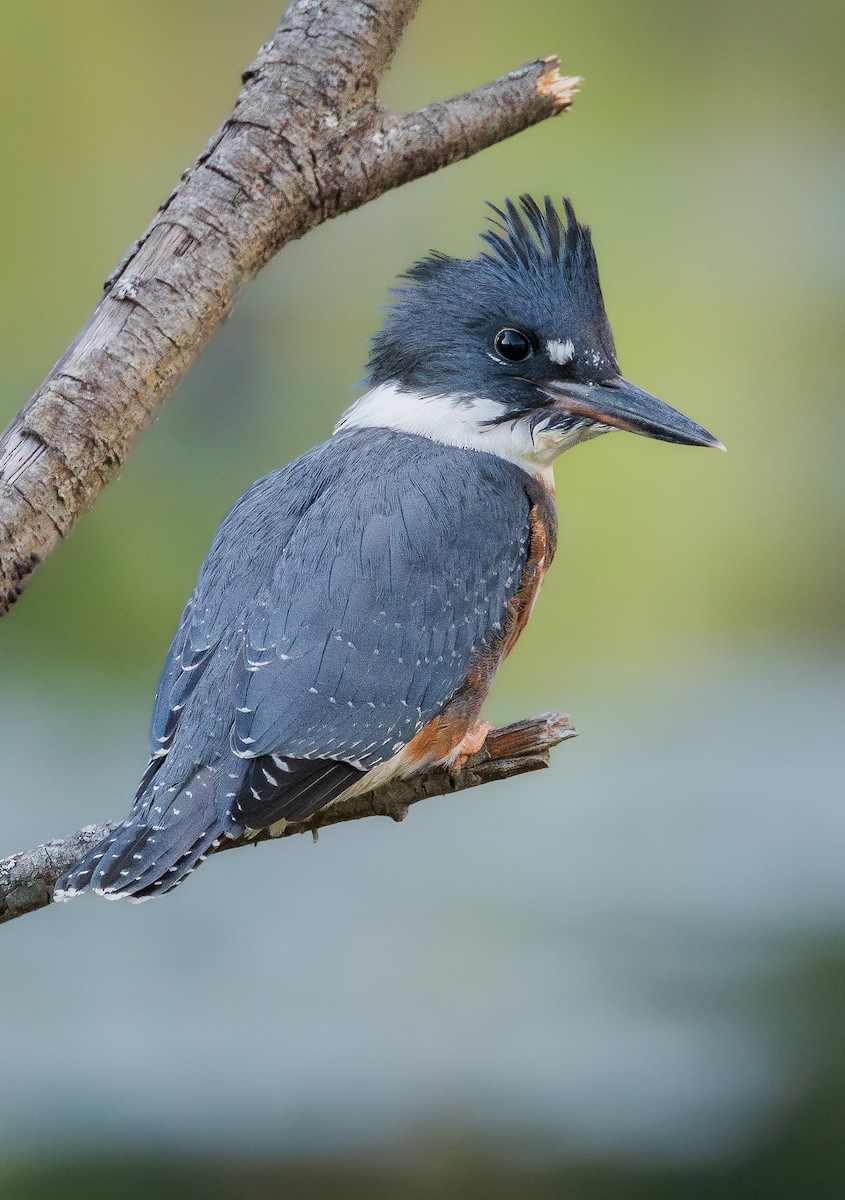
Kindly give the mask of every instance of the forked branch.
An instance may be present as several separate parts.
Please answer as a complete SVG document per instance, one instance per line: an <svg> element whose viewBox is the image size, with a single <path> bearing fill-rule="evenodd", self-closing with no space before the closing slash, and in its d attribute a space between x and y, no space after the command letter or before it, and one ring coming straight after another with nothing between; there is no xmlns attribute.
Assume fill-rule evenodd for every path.
<svg viewBox="0 0 845 1200"><path fill-rule="evenodd" d="M296 0L243 78L243 87L234 109L106 283L105 295L83 329L0 440L0 614L18 598L27 580L121 468L141 432L230 311L239 292L284 245L329 218L355 208L397 186L463 158L570 107L579 79L560 77L557 57L539 59L479 89L402 116L389 112L378 102L377 89L419 0Z"/></svg>
<svg viewBox="0 0 845 1200"><path fill-rule="evenodd" d="M377 100L378 87L419 0L296 0L243 78L243 87L234 109L106 283L104 297L78 336L0 440L0 615L18 598L29 575L52 551L120 469L140 433L230 311L239 292L284 245L329 218L367 203L390 189L470 155L570 107L579 79L559 76L557 57L540 59L478 89L406 115L391 114ZM575 734L565 717L554 714L496 731L456 779L439 770L341 804L285 830L284 836L381 813L400 817L418 800L547 766L549 748ZM0 922L48 905L56 878L114 826L99 825L0 862Z"/></svg>

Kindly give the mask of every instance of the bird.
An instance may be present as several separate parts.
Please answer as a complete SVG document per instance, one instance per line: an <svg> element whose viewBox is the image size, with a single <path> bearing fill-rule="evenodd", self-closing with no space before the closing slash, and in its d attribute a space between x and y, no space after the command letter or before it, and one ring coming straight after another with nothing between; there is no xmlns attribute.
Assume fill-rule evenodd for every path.
<svg viewBox="0 0 845 1200"><path fill-rule="evenodd" d="M526 625L558 541L552 463L569 448L617 429L689 446L724 447L707 429L621 376L602 294L591 230L577 221L571 201L521 196L493 209L476 258L463 259L432 251L401 276L380 331L371 339L364 393L345 411L328 440L253 484L226 515L212 543L167 655L155 700L149 738L149 758L128 817L58 880L53 898L65 900L86 890L137 902L170 892L226 840L306 819L339 800L438 765L458 772L491 728L480 715L497 670Z"/></svg>

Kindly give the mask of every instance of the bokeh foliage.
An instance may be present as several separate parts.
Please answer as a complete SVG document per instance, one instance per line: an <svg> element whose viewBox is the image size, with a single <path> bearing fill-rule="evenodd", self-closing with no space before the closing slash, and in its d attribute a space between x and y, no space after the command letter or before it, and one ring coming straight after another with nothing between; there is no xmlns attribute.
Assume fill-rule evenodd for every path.
<svg viewBox="0 0 845 1200"><path fill-rule="evenodd" d="M143 724L162 657L210 538L226 509L252 480L327 436L362 372L367 344L395 276L428 248L473 255L489 201L526 191L571 195L581 218L593 226L608 308L625 374L700 420L729 446L726 457L614 434L564 457L557 470L562 532L560 553L528 631L494 692L494 717L557 706L589 710L596 753L603 743L602 705L631 706L663 672L673 672L680 704L697 697L698 665L710 655L766 665L775 681L786 663L811 660L832 670L843 650L844 362L841 126L845 8L841 3L621 1L424 0L384 89L387 102L404 109L472 86L538 55L560 52L564 70L587 78L573 112L325 226L286 250L257 281L95 508L32 581L18 609L0 623L3 686L10 708L23 696L36 729L47 704L67 714L67 740L109 706L136 714L140 760ZM243 69L279 18L276 0L29 3L1 0L0 85L5 116L0 132L5 187L0 194L2 421L8 421L89 315L106 276L229 109ZM394 1166L299 1168L289 1163L206 1169L129 1159L10 1170L0 1182L10 1197L103 1190L143 1196L178 1181L181 1194L226 1195L229 1168L240 1195L403 1195L602 1196L841 1196L843 1176L837 1142L845 1075L837 1024L842 992L841 949L829 969L808 944L804 972L754 1010L761 1029L773 1004L795 1007L794 1028L815 1038L801 1088L785 1085L781 1115L737 1161L691 1164L572 1162L519 1170L520 1146L491 1182L489 1148L461 1145L453 1162L448 1135ZM742 764L745 793L760 799L760 750L750 749ZM8 802L36 808L45 792L40 781ZM92 1027L121 1023L117 1006L101 1015L92 990ZM113 797L92 796L90 818L119 812ZM621 795L600 836L611 839L627 797ZM37 1020L56 1021L45 999L28 1034L38 1051ZM733 693L721 699L740 723L745 699ZM49 1154L48 1128L33 1161ZM11 770L17 747L1 751Z"/></svg>
<svg viewBox="0 0 845 1200"><path fill-rule="evenodd" d="M564 530L562 554L514 670L531 679L555 644L570 671L579 659L658 659L688 639L840 639L843 559L835 550L845 505L840 392L843 346L834 313L841 277L841 161L832 154L843 85L832 45L845 27L841 6L820 3L800 12L756 2L716 5L536 3L516 15L505 2L475 6L426 0L385 87L388 101L404 108L476 83L541 52L561 51L564 67L588 80L574 112L326 226L282 254L248 295L107 495L46 568L1 634L5 656L62 655L103 673L152 676L211 534L227 506L252 479L326 436L362 370L366 344L394 276L429 246L474 254L486 200L525 190L572 194L580 215L594 226L606 296L625 373L713 428L730 448L726 458L614 436L563 459L557 471ZM7 119L0 134L5 167L2 312L3 416L8 418L70 339L96 300L100 283L228 108L238 72L278 14L266 0L249 4L112 5L90 1L69 7L7 4L1 55Z"/></svg>

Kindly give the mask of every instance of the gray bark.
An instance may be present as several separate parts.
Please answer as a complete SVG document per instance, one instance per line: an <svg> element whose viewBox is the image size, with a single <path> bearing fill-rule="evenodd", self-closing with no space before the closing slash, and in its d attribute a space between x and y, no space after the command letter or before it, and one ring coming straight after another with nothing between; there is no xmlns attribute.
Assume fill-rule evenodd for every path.
<svg viewBox="0 0 845 1200"><path fill-rule="evenodd" d="M580 80L559 76L557 58L540 59L476 90L401 116L387 111L376 98L379 84L419 0L296 0L247 72L235 108L106 283L105 295L86 325L0 440L0 613L9 610L37 565L47 557L123 465L138 436L232 308L237 295L280 248L328 218L357 207L399 185L472 154L569 107Z"/></svg>
<svg viewBox="0 0 845 1200"><path fill-rule="evenodd" d="M104 297L83 329L0 439L0 615L9 610L37 565L50 554L124 463L137 438L230 311L240 291L284 245L329 218L362 205L390 189L459 160L569 108L580 79L560 76L557 57L536 60L487 85L403 116L388 112L377 100L378 87L419 0L295 0L245 76L235 108L106 282ZM547 766L549 749L575 733L564 716L553 714L491 733L484 748L456 778L438 770L333 807L285 830L284 836L385 812L398 820L418 800ZM48 905L56 878L114 826L101 824L0 862L0 922Z"/></svg>

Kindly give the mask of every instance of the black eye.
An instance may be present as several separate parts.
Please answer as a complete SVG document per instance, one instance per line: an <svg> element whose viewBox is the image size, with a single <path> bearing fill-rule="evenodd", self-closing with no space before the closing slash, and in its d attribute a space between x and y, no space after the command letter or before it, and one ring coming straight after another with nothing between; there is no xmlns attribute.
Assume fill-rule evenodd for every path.
<svg viewBox="0 0 845 1200"><path fill-rule="evenodd" d="M519 362L529 357L532 352L531 342L525 334L514 328L503 328L496 333L493 340L493 346L498 356L509 362Z"/></svg>

